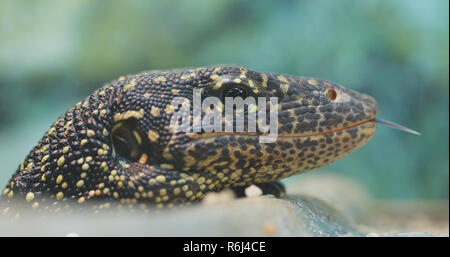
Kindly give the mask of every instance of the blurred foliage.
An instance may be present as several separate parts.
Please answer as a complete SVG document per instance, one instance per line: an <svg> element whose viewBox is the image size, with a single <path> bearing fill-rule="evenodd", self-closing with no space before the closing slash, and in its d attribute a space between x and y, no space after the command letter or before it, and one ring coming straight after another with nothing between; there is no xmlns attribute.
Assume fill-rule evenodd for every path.
<svg viewBox="0 0 450 257"><path fill-rule="evenodd" d="M22 159L59 115L102 84L124 74L147 70L230 63L244 65L257 70L326 78L358 91L367 93L376 98L380 106L380 117L404 124L422 132L423 136L417 137L381 126L369 144L349 157L322 169L350 176L365 185L374 196L382 198L448 198L449 190L449 33L448 0L416 1L335 1L331 0L311 1L193 1L46 1L18 1L0 0L0 161L1 165L0 184L5 184Z"/></svg>

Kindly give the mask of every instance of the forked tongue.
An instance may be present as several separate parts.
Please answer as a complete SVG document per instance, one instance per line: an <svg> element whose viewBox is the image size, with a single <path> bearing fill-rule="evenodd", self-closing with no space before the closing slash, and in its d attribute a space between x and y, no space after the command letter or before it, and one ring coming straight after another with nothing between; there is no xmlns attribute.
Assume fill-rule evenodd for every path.
<svg viewBox="0 0 450 257"><path fill-rule="evenodd" d="M386 125L386 126L400 130L406 132L417 135L422 135L418 132L403 126L390 121L378 119L379 118L375 118L374 121L380 124Z"/></svg>

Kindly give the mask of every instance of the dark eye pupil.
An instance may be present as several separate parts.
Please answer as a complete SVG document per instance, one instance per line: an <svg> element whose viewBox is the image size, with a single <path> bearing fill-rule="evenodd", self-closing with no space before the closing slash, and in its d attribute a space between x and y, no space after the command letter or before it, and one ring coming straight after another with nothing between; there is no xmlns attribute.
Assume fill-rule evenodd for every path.
<svg viewBox="0 0 450 257"><path fill-rule="evenodd" d="M246 91L243 89L239 87L235 87L227 90L224 95L226 97L240 97L245 98L247 95Z"/></svg>

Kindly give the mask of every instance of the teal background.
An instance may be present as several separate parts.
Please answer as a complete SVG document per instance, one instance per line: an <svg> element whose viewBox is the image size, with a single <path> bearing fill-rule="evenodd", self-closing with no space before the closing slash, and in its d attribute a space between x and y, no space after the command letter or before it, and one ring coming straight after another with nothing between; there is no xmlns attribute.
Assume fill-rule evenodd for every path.
<svg viewBox="0 0 450 257"><path fill-rule="evenodd" d="M419 137L380 126L374 138L364 147L342 160L322 169L351 177L365 186L374 197L399 199L442 198L448 199L449 191L449 5L447 0L345 1L324 0L318 1L195 1L191 0L177 1L16 1L0 0L0 184L4 185L28 152L60 114L106 82L125 74L144 70L202 66L216 64L240 64L258 70L324 78L371 95L379 102L381 118L394 121L420 131L423 135Z"/></svg>

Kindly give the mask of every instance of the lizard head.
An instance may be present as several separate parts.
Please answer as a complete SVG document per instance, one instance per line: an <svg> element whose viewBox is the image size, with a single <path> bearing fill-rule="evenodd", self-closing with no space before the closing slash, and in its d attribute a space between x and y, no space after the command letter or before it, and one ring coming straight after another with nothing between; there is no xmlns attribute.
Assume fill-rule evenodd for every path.
<svg viewBox="0 0 450 257"><path fill-rule="evenodd" d="M115 201L130 205L152 203L159 207L187 203L202 198L206 192L220 190L226 187L242 186L273 181L298 173L305 172L332 163L365 144L375 132L374 118L377 114L377 103L369 96L360 94L328 81L260 72L237 66L217 66L204 68L145 72L120 78L104 86L71 108L56 121L23 161L3 192L3 197L10 200L18 197L25 200L34 208L41 208L43 202L50 204L66 203L71 200L80 205L90 200ZM231 119L226 115L231 102ZM258 123L266 113L265 123ZM240 96L241 102L232 102ZM256 118L256 124L249 125Z"/></svg>
<svg viewBox="0 0 450 257"><path fill-rule="evenodd" d="M317 79L258 72L242 67L229 66L214 68L206 81L198 84L200 89L201 101L195 102L195 94L179 104L186 103L185 113L194 114L187 124L192 127L186 131L177 133L173 132L165 146L162 157L177 169L208 182L206 186L210 189L226 186L244 186L254 183L266 183L327 165L345 156L365 144L374 135L376 128L375 118L378 112L378 106L373 98L367 95L358 93L331 82ZM195 108L201 110L201 116L195 125ZM260 130L261 120L266 126L266 131ZM231 101L240 96L241 101ZM194 131L200 125L202 130ZM240 104L240 108L232 104ZM227 112L235 116L227 116Z"/></svg>

